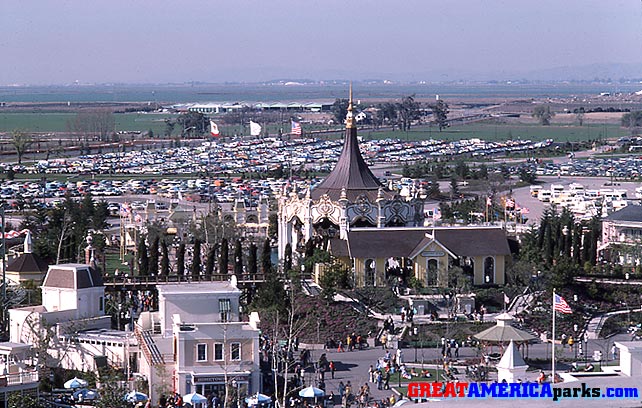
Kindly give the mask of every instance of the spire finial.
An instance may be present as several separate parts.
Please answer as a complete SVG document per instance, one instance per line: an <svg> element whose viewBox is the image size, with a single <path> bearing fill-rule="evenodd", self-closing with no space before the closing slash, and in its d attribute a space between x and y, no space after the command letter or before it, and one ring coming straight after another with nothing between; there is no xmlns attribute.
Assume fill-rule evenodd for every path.
<svg viewBox="0 0 642 408"><path fill-rule="evenodd" d="M346 117L346 129L349 129L354 127L353 106L352 86L352 82L350 82L349 93L349 100Z"/></svg>

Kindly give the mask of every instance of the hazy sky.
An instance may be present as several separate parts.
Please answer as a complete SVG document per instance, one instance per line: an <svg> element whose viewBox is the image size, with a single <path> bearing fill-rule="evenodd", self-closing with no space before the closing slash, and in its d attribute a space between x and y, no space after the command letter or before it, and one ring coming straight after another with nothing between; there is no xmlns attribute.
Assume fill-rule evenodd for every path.
<svg viewBox="0 0 642 408"><path fill-rule="evenodd" d="M642 63L642 1L638 0L467 0L372 0L368 1L328 0L173 0L0 0L0 84L38 84L127 82L132 83L206 81L257 81L277 78L346 79L376 78L449 80L472 73L487 74L498 77L548 68L608 63Z"/></svg>

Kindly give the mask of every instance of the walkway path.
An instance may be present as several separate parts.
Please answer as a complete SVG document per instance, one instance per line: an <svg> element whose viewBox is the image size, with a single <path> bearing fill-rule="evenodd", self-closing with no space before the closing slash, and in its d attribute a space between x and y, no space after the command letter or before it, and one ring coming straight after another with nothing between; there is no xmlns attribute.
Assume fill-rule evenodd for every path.
<svg viewBox="0 0 642 408"><path fill-rule="evenodd" d="M623 310L615 311L602 314L596 316L591 319L588 324L586 332L589 339L598 339L601 330L604 324L609 317L621 314L630 313L632 309L625 309Z"/></svg>

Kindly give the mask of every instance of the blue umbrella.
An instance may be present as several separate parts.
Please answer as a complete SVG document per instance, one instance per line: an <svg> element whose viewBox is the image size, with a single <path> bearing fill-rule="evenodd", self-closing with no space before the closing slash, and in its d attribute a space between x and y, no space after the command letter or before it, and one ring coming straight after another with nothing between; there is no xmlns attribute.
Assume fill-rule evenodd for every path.
<svg viewBox="0 0 642 408"><path fill-rule="evenodd" d="M245 402L250 406L258 405L267 404L272 402L272 399L270 397L263 394L258 393L256 394L245 398Z"/></svg>
<svg viewBox="0 0 642 408"><path fill-rule="evenodd" d="M85 387L88 385L88 382L82 379L80 379L76 377L74 377L74 378L64 383L64 387L67 389L73 389Z"/></svg>
<svg viewBox="0 0 642 408"><path fill-rule="evenodd" d="M299 392L299 396L306 398L314 398L321 397L325 396L325 392L322 390L312 386L303 389Z"/></svg>
<svg viewBox="0 0 642 408"><path fill-rule="evenodd" d="M135 403L142 402L148 400L148 396L145 394L140 392L134 391L130 391L132 392L127 393L124 399L129 402Z"/></svg>

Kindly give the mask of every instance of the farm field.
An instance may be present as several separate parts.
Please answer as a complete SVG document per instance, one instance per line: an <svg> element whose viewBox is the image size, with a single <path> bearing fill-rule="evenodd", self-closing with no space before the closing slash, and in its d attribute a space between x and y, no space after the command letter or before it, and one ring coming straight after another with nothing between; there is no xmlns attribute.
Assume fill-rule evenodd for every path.
<svg viewBox="0 0 642 408"><path fill-rule="evenodd" d="M409 132L385 130L378 131L363 129L358 133L365 139L385 139L420 140L435 139L454 140L476 138L491 141L518 139L542 140L551 139L557 142L572 142L596 139L612 139L629 135L629 131L614 123L590 123L580 126L573 124L554 123L549 126L543 126L533 123L499 123L476 122L453 125L439 132L436 126L413 126ZM16 130L31 132L68 132L67 122L75 118L75 113L35 113L0 113L0 132L10 132ZM165 127L164 120L177 115L161 114L120 113L114 115L116 131L146 131L151 129L157 135L164 135ZM219 128L224 135L245 134L249 133L248 126L232 125L224 125L219 123ZM280 127L284 132L289 132L290 124L287 120L281 127L274 123L266 125L270 136L277 135ZM329 126L303 124L304 135L310 131L327 130ZM322 133L316 137L332 139L343 137L343 129L330 133ZM174 134L180 132L176 126Z"/></svg>
<svg viewBox="0 0 642 408"><path fill-rule="evenodd" d="M76 117L76 113L55 113L51 112L43 113L0 113L0 132L10 132L15 130L19 130L29 132L64 132L68 131L67 123ZM176 115L164 114L152 114L123 113L114 115L116 131L145 131L152 129L155 134L163 134L165 127L164 120L169 117L173 117Z"/></svg>

